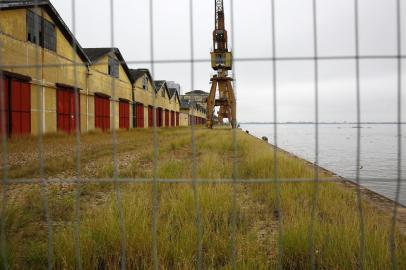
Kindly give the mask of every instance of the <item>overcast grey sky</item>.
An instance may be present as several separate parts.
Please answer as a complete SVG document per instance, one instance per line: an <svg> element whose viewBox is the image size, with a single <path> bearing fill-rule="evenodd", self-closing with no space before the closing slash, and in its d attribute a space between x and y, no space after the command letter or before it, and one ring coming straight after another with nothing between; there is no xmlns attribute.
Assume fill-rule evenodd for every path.
<svg viewBox="0 0 406 270"><path fill-rule="evenodd" d="M149 0L114 0L114 41L111 40L110 13L110 0L76 0L76 36L83 47L108 47L112 45L119 48L127 61L150 61ZM320 121L356 121L355 60L329 60L319 62L319 105ZM277 63L277 105L279 121L314 121L314 63L310 61L286 61ZM361 99L362 121L395 121L397 99L396 60L361 60ZM236 58L272 57L271 32L271 0L234 0L234 49ZM154 52L155 60L172 59L191 59L190 38L189 0L154 0ZM237 100L239 121L273 121L273 113L272 62L236 62L235 67ZM276 0L276 49L278 57L313 56L312 0ZM318 0L317 11L319 56L354 55L354 0ZM359 0L360 38L360 54L365 55L396 55L396 0ZM214 0L193 0L194 10L193 15L194 53L195 59L208 59L212 43L211 36L214 26ZM184 92L192 89L190 64L155 64L154 71L155 79L173 80L180 83ZM210 87L209 80L212 73L209 63L195 63L195 88L209 91ZM72 0L51 0L68 25L72 30ZM230 18L230 0L225 0L227 28L231 33ZM402 0L402 25L406 25L406 0ZM406 49L406 27L402 28L402 51ZM150 65L129 65L134 68L150 67ZM406 94L403 94L402 105L406 108ZM403 79L406 72L404 67Z"/></svg>

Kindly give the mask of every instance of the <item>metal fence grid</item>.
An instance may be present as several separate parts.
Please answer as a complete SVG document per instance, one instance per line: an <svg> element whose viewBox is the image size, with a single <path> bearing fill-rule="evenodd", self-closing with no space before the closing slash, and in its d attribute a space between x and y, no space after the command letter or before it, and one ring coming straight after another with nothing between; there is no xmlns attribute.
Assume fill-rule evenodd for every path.
<svg viewBox="0 0 406 270"><path fill-rule="evenodd" d="M119 209L120 238L121 248L121 269L126 269L126 248L122 201L120 190L120 183L152 183L152 258L154 270L159 268L157 241L158 219L158 183L187 183L192 185L196 212L196 223L198 235L198 250L196 268L202 269L203 246L201 217L199 199L198 186L205 184L232 184L233 188L232 201L232 234L231 243L232 265L233 269L237 268L236 260L237 256L236 243L236 206L237 194L235 188L237 184L274 184L277 199L276 206L280 216L278 223L279 241L278 247L279 251L278 262L279 268L283 267L281 260L283 250L282 233L283 235L280 183L297 183L310 182L315 184L312 197L312 218L309 230L309 247L312 269L316 269L315 254L313 247L314 240L313 236L316 206L319 194L319 130L319 62L327 60L333 61L348 60L353 60L356 72L356 117L357 121L356 174L354 181L357 185L357 201L359 216L359 235L360 247L358 260L360 269L364 269L365 242L362 197L360 184L361 130L360 61L368 59L388 59L396 62L397 96L397 177L393 179L361 179L369 181L382 181L391 182L396 181L396 190L395 201L393 205L392 222L390 237L390 251L393 269L397 269L395 234L399 203L402 178L402 124L402 61L405 57L401 50L401 12L402 4L400 0L396 0L396 55L364 55L360 53L359 38L359 0L353 0L354 10L354 19L355 47L354 54L343 56L319 56L318 43L318 0L312 0L313 56L293 57L279 57L276 37L277 15L275 9L275 0L269 0L271 8L270 13L271 23L268 27L272 42L272 57L233 58L233 62L272 62L272 87L268 90L273 92L274 154L274 179L237 179L237 143L236 130L233 131L233 173L231 179L198 179L196 168L196 149L195 126L191 125L192 173L192 179L161 179L157 178L158 152L158 144L156 116L154 111L153 146L153 179L120 178L118 174L117 147L117 135L114 126L111 133L114 168L113 178L103 179L85 179L80 177L81 173L80 153L81 141L79 122L76 120L76 171L77 177L73 179L46 179L44 173L43 146L43 137L44 123L40 116L38 124L38 159L40 171L40 179L20 179L10 181L8 175L8 136L2 136L2 182L1 237L0 241L1 255L3 259L3 269L8 269L7 261L6 230L4 209L7 204L7 190L10 185L21 184L40 184L48 231L48 268L52 270L54 263L52 229L46 190L48 184L55 182L63 182L75 184L76 189L75 202L75 235L76 265L77 269L82 269L80 242L80 222L81 218L80 205L81 187L83 183L114 183L115 193L115 199ZM278 63L286 61L305 61L313 63L314 71L314 118L315 146L314 177L310 179L283 179L278 176L278 123L278 104L277 100L278 92ZM209 59L196 59L194 53L194 0L189 0L190 57L186 59L155 59L154 22L154 0L149 0L149 24L150 40L150 61L129 60L126 64L150 64L153 78L155 71L154 64L168 64L181 63L190 64L191 73L190 77L191 89L195 87L195 63L210 63ZM115 22L114 1L110 0L110 32L111 48L115 46L115 34L113 30ZM51 64L25 65L2 65L0 57L0 69L28 67L35 68L39 78L39 71L41 67L55 67L60 66ZM231 40L233 51L236 46L234 37L235 11L234 0L230 0L231 30ZM77 29L75 13L77 0L71 0L72 16L72 31L75 36ZM74 58L73 64L76 84L77 80L76 68L79 64ZM342 181L342 178L336 177L323 180L323 182L336 181ZM78 101L75 97L76 118L78 119ZM115 85L113 81L112 86L113 98L115 95ZM4 93L0 90L0 100L4 100ZM5 116L3 112L0 116L4 124ZM37 49L36 59L39 64L39 54ZM238 74L234 67L233 78ZM236 93L238 89L235 81L234 86ZM115 112L113 103L113 120ZM38 101L43 97L39 94ZM37 4L42 1L36 0Z"/></svg>

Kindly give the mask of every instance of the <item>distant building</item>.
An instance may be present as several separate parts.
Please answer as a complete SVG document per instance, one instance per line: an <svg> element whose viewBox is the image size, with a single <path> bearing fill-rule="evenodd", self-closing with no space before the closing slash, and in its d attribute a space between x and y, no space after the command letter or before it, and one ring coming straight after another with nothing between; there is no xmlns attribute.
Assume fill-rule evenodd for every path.
<svg viewBox="0 0 406 270"><path fill-rule="evenodd" d="M209 94L210 93L200 90L195 90L188 92L183 95L181 95L181 101L189 102L193 102L197 104L205 109L207 108L207 98Z"/></svg>
<svg viewBox="0 0 406 270"><path fill-rule="evenodd" d="M206 109L197 103L191 102L190 102L183 100L180 104L180 126L205 125L206 121Z"/></svg>

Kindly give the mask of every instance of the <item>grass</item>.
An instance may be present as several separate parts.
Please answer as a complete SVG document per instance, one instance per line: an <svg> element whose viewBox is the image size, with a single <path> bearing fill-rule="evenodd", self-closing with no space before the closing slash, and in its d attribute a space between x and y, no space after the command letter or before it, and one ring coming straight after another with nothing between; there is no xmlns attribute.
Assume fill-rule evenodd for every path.
<svg viewBox="0 0 406 270"><path fill-rule="evenodd" d="M160 183L157 187L157 255L160 269L195 269L199 261L198 250L199 243L196 210L196 193L198 197L202 236L202 251L201 264L204 269L229 269L233 267L233 242L236 250L236 265L238 269L267 269L281 263L283 269L311 269L311 252L315 254L314 259L317 269L353 269L358 267L359 257L359 216L354 191L346 188L342 184L322 182L319 186L319 196L315 213L312 251L309 238L314 187L313 183L248 184L202 183L197 185L195 194L191 184ZM80 250L83 269L118 269L123 260L121 254L121 243L125 239L126 263L127 269L151 269L153 265L153 233L152 228L153 196L151 183L119 184L121 202L117 201L114 184L83 183L80 187ZM242 179L272 179L274 171L274 153L270 146L240 131L236 132L237 148L234 154L231 131L226 129L208 130L197 128L195 142L196 176L200 179L231 179L233 175L233 156L236 161L236 177ZM46 222L41 189L39 185L15 185L7 189L8 199L4 211L6 230L6 247L7 261L11 269L42 269L46 267L48 247ZM49 201L50 215L52 222L53 266L57 269L76 269L75 220L75 196L76 186L61 183L47 185L46 194ZM193 153L190 128L160 129L158 133L157 178L190 179L193 174L192 163ZM153 134L151 130L135 130L128 132L118 132L117 165L119 176L127 178L151 178L153 174ZM365 200L364 205L365 233L364 269L384 269L391 266L391 258L389 249L390 213L381 213ZM95 133L81 136L81 178L106 178L114 175L114 162L112 155L111 134ZM43 154L45 169L44 173L47 178L74 178L76 174L76 159L75 138L55 134L45 136ZM12 139L8 144L9 174L11 178L35 178L39 176L37 152L37 137ZM304 162L281 152L278 156L278 175L283 178L310 178L314 176L314 169ZM396 237L398 269L406 269L406 237L397 230ZM277 186L280 192L281 212L277 206ZM119 202L122 206L123 224L120 224ZM232 202L234 191L236 195L235 208Z"/></svg>

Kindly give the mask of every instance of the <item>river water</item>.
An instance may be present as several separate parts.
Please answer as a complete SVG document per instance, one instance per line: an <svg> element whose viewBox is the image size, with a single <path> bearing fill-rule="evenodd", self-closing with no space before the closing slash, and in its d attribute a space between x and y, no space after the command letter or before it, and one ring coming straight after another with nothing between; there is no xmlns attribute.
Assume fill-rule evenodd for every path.
<svg viewBox="0 0 406 270"><path fill-rule="evenodd" d="M389 198L394 199L397 185L398 151L397 128L397 124L363 124L360 130L361 136L360 176L362 185ZM339 175L352 180L356 178L357 134L357 129L355 124L319 124L319 165ZM278 129L277 138L279 147L313 163L315 159L315 124L278 124ZM241 128L260 138L267 135L270 143L273 143L274 137L274 128L273 124L242 124ZM400 191L400 202L406 206L406 125L403 123L402 128L403 133L401 138L402 144L402 167L402 183Z"/></svg>

